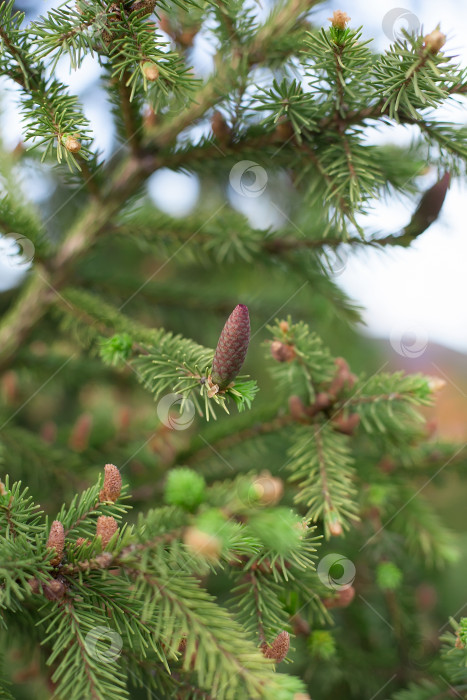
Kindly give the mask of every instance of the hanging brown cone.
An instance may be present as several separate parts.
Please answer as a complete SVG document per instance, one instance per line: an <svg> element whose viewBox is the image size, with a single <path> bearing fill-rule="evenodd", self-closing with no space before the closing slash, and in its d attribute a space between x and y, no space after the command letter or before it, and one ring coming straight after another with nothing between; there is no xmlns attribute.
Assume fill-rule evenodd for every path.
<svg viewBox="0 0 467 700"><path fill-rule="evenodd" d="M58 580L54 579L48 583L44 586L43 590L44 594L48 600L57 600L63 597L66 591L65 584Z"/></svg>
<svg viewBox="0 0 467 700"><path fill-rule="evenodd" d="M248 309L245 305L239 304L235 308L227 320L221 333L213 359L211 382L219 387L219 391L225 389L235 378L241 369L247 353L250 337L250 323Z"/></svg>
<svg viewBox="0 0 467 700"><path fill-rule="evenodd" d="M61 562L65 541L65 536L63 524L59 520L54 520L51 526L47 543L47 547L55 551L55 555L50 562L55 566Z"/></svg>
<svg viewBox="0 0 467 700"><path fill-rule="evenodd" d="M104 483L99 495L100 502L109 501L115 502L120 495L122 483L120 472L116 466L112 464L106 464L104 468L105 472Z"/></svg>
<svg viewBox="0 0 467 700"><path fill-rule="evenodd" d="M274 640L271 645L265 644L261 646L263 654L266 658L273 659L278 663L284 660L287 655L290 645L290 636L288 632L282 631Z"/></svg>
<svg viewBox="0 0 467 700"><path fill-rule="evenodd" d="M423 194L420 200L419 204L408 225L405 228L400 242L404 245L409 245L412 240L424 232L438 217L441 211L450 183L450 173L446 172L440 180Z"/></svg>
<svg viewBox="0 0 467 700"><path fill-rule="evenodd" d="M338 591L336 596L332 598L327 598L322 601L324 606L328 609L338 608L342 608L347 607L351 603L355 596L355 590L353 586L348 587Z"/></svg>
<svg viewBox="0 0 467 700"><path fill-rule="evenodd" d="M112 537L118 530L118 524L116 520L111 516L99 516L97 520L96 529L96 535L101 536L102 540L102 548L105 549Z"/></svg>
<svg viewBox="0 0 467 700"><path fill-rule="evenodd" d="M278 340L274 340L271 344L271 354L274 359L279 362L290 362L296 357L295 348L291 345L285 344Z"/></svg>

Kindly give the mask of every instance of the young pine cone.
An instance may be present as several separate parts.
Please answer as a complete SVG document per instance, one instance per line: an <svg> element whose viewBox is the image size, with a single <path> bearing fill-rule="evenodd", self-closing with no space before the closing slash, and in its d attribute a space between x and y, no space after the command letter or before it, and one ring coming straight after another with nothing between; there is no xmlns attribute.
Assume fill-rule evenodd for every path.
<svg viewBox="0 0 467 700"><path fill-rule="evenodd" d="M217 384L220 390L225 389L232 382L239 372L244 362L248 347L250 338L250 323L248 309L245 305L238 304L227 320L221 333L214 356L212 370L211 380L213 384Z"/></svg>

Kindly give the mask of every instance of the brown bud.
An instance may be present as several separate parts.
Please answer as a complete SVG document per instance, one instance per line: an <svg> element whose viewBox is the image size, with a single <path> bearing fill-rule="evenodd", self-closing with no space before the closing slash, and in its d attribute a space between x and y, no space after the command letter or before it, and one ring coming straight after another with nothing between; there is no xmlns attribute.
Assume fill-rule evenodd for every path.
<svg viewBox="0 0 467 700"><path fill-rule="evenodd" d="M54 520L51 526L47 543L47 547L50 549L55 550L55 555L51 561L51 563L55 566L61 562L65 541L65 536L63 524L59 520Z"/></svg>
<svg viewBox="0 0 467 700"><path fill-rule="evenodd" d="M424 46L428 49L435 54L439 52L446 42L446 36L442 32L436 29L424 37Z"/></svg>
<svg viewBox="0 0 467 700"><path fill-rule="evenodd" d="M296 614L291 617L290 621L293 629L294 634L298 636L308 636L310 633L310 626L308 622L298 614Z"/></svg>
<svg viewBox="0 0 467 700"><path fill-rule="evenodd" d="M64 583L58 580L54 579L45 585L43 590L44 594L48 600L57 600L63 597L65 593L66 589Z"/></svg>
<svg viewBox="0 0 467 700"><path fill-rule="evenodd" d="M174 31L169 18L167 15L161 13L159 19L159 23L160 29L173 38L174 38Z"/></svg>
<svg viewBox="0 0 467 700"><path fill-rule="evenodd" d="M332 536L339 536L343 534L343 530L342 525L337 516L336 515L332 515L328 524L329 531Z"/></svg>
<svg viewBox="0 0 467 700"><path fill-rule="evenodd" d="M79 416L74 426L73 427L71 435L69 439L69 447L81 453L89 446L89 439L93 422L92 414L84 413Z"/></svg>
<svg viewBox="0 0 467 700"><path fill-rule="evenodd" d="M437 392L441 390L446 386L447 382L443 379L439 377L433 376L432 377L428 377L428 386L431 392L433 393Z"/></svg>
<svg viewBox="0 0 467 700"><path fill-rule="evenodd" d="M290 636L288 632L282 631L274 640L271 645L265 644L261 646L263 654L266 658L273 659L278 663L284 660L288 652L290 644Z"/></svg>
<svg viewBox="0 0 467 700"><path fill-rule="evenodd" d="M331 398L326 392L321 392L316 395L315 401L313 405L314 412L325 410L331 406Z"/></svg>
<svg viewBox="0 0 467 700"><path fill-rule="evenodd" d="M53 444L56 440L57 434L57 424L53 421L48 421L42 425L40 430L40 434L43 441L49 444Z"/></svg>
<svg viewBox="0 0 467 700"><path fill-rule="evenodd" d="M286 320L280 321L279 326L279 327L282 332L282 333L286 334L290 329L289 323Z"/></svg>
<svg viewBox="0 0 467 700"><path fill-rule="evenodd" d="M80 141L76 138L72 136L68 136L66 139L65 143L65 147L68 151L72 153L76 153L80 151L81 149L81 145Z"/></svg>
<svg viewBox="0 0 467 700"><path fill-rule="evenodd" d="M302 401L299 396L294 395L290 396L288 401L289 409L291 415L294 419L299 421L304 419L306 414L306 410L304 405Z"/></svg>
<svg viewBox="0 0 467 700"><path fill-rule="evenodd" d="M392 473L396 468L396 465L392 458L388 456L384 456L380 461L378 466L381 472L388 474Z"/></svg>
<svg viewBox="0 0 467 700"><path fill-rule="evenodd" d="M355 596L355 590L353 586L350 586L345 588L338 591L336 596L331 598L327 598L323 600L323 604L327 609L338 608L342 608L347 607L351 603Z"/></svg>
<svg viewBox="0 0 467 700"><path fill-rule="evenodd" d="M360 422L360 417L358 413L353 413L346 418L340 413L333 421L334 428L339 432L348 435L352 435L358 426Z"/></svg>
<svg viewBox="0 0 467 700"><path fill-rule="evenodd" d="M347 24L351 19L343 10L337 10L333 12L332 17L328 18L331 22L333 27L339 29L344 30Z"/></svg>
<svg viewBox="0 0 467 700"><path fill-rule="evenodd" d="M288 362L292 361L295 357L295 350L293 346L285 344L278 340L274 340L271 344L271 354L273 358L279 362Z"/></svg>
<svg viewBox="0 0 467 700"><path fill-rule="evenodd" d="M290 140L295 134L292 124L286 119L281 119L277 124L274 133L275 138L277 141L286 142Z"/></svg>
<svg viewBox="0 0 467 700"><path fill-rule="evenodd" d="M36 578L32 578L28 580L28 583L31 589L32 593L37 594L40 590L40 586L39 582Z"/></svg>
<svg viewBox="0 0 467 700"><path fill-rule="evenodd" d="M157 65L153 63L148 61L142 65L142 71L146 79L151 82L156 81L159 77L159 69Z"/></svg>
<svg viewBox="0 0 467 700"><path fill-rule="evenodd" d="M230 140L231 134L231 130L228 126L223 116L219 111L215 111L212 117L211 122L211 128L214 135L220 143L226 143Z"/></svg>
<svg viewBox="0 0 467 700"><path fill-rule="evenodd" d="M279 502L283 494L283 483L281 479L274 477L268 472L263 472L259 477L254 480L253 485L261 504L266 505L273 505Z"/></svg>
<svg viewBox="0 0 467 700"><path fill-rule="evenodd" d="M120 495L122 483L120 472L116 466L112 464L106 464L104 468L105 472L104 483L99 495L100 502L109 501L115 502Z"/></svg>
<svg viewBox="0 0 467 700"><path fill-rule="evenodd" d="M7 492L6 488L3 482L0 479L0 496L4 496Z"/></svg>
<svg viewBox="0 0 467 700"><path fill-rule="evenodd" d="M109 552L104 552L95 557L96 564L97 564L99 568L104 569L108 568L112 563L114 558L112 554Z"/></svg>
<svg viewBox="0 0 467 700"><path fill-rule="evenodd" d="M183 540L185 544L194 554L202 556L213 561L218 561L222 548L222 542L215 536L205 532L195 527L188 527L185 531Z"/></svg>
<svg viewBox="0 0 467 700"><path fill-rule="evenodd" d="M465 647L465 645L461 639L459 633L457 633L455 644L455 648L460 649L464 649Z"/></svg>
<svg viewBox="0 0 467 700"><path fill-rule="evenodd" d="M77 547L79 547L84 544L88 545L91 542L86 538L82 537L78 537L80 538L77 538L76 543L75 543Z"/></svg>
<svg viewBox="0 0 467 700"><path fill-rule="evenodd" d="M190 48L193 44L194 38L199 31L199 27L192 27L186 29L179 34L177 38L180 45L185 48Z"/></svg>
<svg viewBox="0 0 467 700"><path fill-rule="evenodd" d="M426 611L432 610L436 606L438 598L436 589L431 585L423 583L416 588L415 592L415 596L416 604L419 610Z"/></svg>
<svg viewBox="0 0 467 700"><path fill-rule="evenodd" d="M97 520L96 528L96 532L97 536L101 536L102 540L102 548L105 549L112 537L118 530L118 525L116 520L111 516L99 516Z"/></svg>
<svg viewBox="0 0 467 700"><path fill-rule="evenodd" d="M2 391L4 398L5 404L10 404L14 403L18 396L18 382L17 373L13 370L9 370L2 375L1 383L2 385Z"/></svg>

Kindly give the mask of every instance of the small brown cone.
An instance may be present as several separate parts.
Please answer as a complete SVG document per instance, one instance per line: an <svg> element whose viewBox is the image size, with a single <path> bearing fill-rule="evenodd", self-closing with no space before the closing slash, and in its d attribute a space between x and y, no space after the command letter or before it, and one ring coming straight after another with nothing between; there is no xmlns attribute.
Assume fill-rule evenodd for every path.
<svg viewBox="0 0 467 700"><path fill-rule="evenodd" d="M223 116L219 111L215 111L212 117L211 122L211 128L214 135L221 144L226 144L230 140L231 134L231 130L228 126Z"/></svg>
<svg viewBox="0 0 467 700"><path fill-rule="evenodd" d="M302 421L306 416L306 410L304 405L300 397L296 395L289 396L288 404L290 413L293 418L298 421Z"/></svg>
<svg viewBox="0 0 467 700"><path fill-rule="evenodd" d="M96 531L97 536L101 536L102 540L102 548L105 549L112 537L118 530L118 525L116 520L111 516L99 516L97 520Z"/></svg>
<svg viewBox="0 0 467 700"><path fill-rule="evenodd" d="M37 594L40 590L40 586L39 582L36 578L32 578L28 580L28 583L31 589L32 593Z"/></svg>
<svg viewBox="0 0 467 700"><path fill-rule="evenodd" d="M93 423L93 418L91 414L88 413L84 413L79 416L74 425L69 440L69 447L76 451L81 452L85 450L89 445L89 440Z"/></svg>
<svg viewBox="0 0 467 700"><path fill-rule="evenodd" d="M159 69L157 65L151 62L145 62L142 67L142 70L145 77L149 82L155 82L159 77Z"/></svg>
<svg viewBox="0 0 467 700"><path fill-rule="evenodd" d="M263 654L266 658L273 659L278 663L284 660L287 655L290 645L290 636L288 632L282 631L274 640L271 645L265 644L262 645L262 650Z"/></svg>
<svg viewBox="0 0 467 700"><path fill-rule="evenodd" d="M351 603L355 596L355 590L353 586L349 586L349 587L339 590L336 596L332 598L328 598L323 600L323 605L328 609L338 608L342 608L347 607Z"/></svg>
<svg viewBox="0 0 467 700"><path fill-rule="evenodd" d="M222 542L215 536L200 530L195 527L188 527L185 531L183 540L185 544L194 554L202 556L213 561L218 561L222 548Z"/></svg>
<svg viewBox="0 0 467 700"><path fill-rule="evenodd" d="M120 495L122 483L120 472L116 466L112 464L106 464L104 468L105 472L103 488L100 490L99 498L100 502L109 501L115 502Z"/></svg>
<svg viewBox="0 0 467 700"><path fill-rule="evenodd" d="M332 17L328 18L334 28L344 30L347 24L351 19L343 10L337 10L333 12Z"/></svg>
<svg viewBox="0 0 467 700"><path fill-rule="evenodd" d="M227 388L237 375L241 369L247 353L250 337L250 322L248 308L242 304L238 304L228 318L221 333L216 349L213 360L211 382L219 387L219 391Z"/></svg>
<svg viewBox="0 0 467 700"><path fill-rule="evenodd" d="M76 541L76 546L79 547L83 545L84 544L88 545L91 542L86 538L82 537L78 537Z"/></svg>
<svg viewBox="0 0 467 700"><path fill-rule="evenodd" d="M274 340L271 344L271 354L274 359L279 362L290 362L294 359L296 355L294 347L291 345L285 344L278 340Z"/></svg>
<svg viewBox="0 0 467 700"><path fill-rule="evenodd" d="M346 418L341 414L336 417L333 421L334 429L343 434L348 435L352 435L358 426L360 422L360 417L358 413L353 413Z"/></svg>
<svg viewBox="0 0 467 700"><path fill-rule="evenodd" d="M424 37L424 46L428 49L435 54L439 52L446 42L446 36L442 32L436 29Z"/></svg>
<svg viewBox="0 0 467 700"><path fill-rule="evenodd" d="M72 136L68 136L66 139L65 143L65 147L68 151L72 153L76 153L80 151L81 149L81 145L80 141L76 138Z"/></svg>
<svg viewBox="0 0 467 700"><path fill-rule="evenodd" d="M44 594L48 600L57 600L63 597L65 593L66 589L64 584L60 581L53 579L49 583L45 585L43 590Z"/></svg>
<svg viewBox="0 0 467 700"><path fill-rule="evenodd" d="M55 555L51 561L51 563L55 566L61 562L65 541L65 536L63 524L60 521L56 520L52 523L47 543L47 547L50 549L55 550Z"/></svg>

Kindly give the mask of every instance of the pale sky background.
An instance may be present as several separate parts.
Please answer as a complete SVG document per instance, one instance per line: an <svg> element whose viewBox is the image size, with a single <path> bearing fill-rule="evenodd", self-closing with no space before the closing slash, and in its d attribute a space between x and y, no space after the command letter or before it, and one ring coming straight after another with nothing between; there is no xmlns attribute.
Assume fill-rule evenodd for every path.
<svg viewBox="0 0 467 700"><path fill-rule="evenodd" d="M336 279L350 296L365 309L366 333L382 337L413 332L424 335L430 340L467 353L467 217L465 209L466 182L454 181L447 195L441 216L409 249L393 249L385 253L368 250L349 255L344 271ZM401 0L401 9L414 14L427 34L439 24L448 38L445 50L457 56L463 64L467 65L467 6L453 0L413 2ZM59 77L70 84L73 92L83 96L86 114L94 131L97 145L104 153L108 153L112 142L112 134L107 117L109 106L100 99L94 84L99 73L96 63L88 57L79 71L69 74L66 60L59 63ZM375 2L361 0L345 3L339 0L316 10L311 16L316 22L325 24L333 9L344 9L351 17L353 26L364 25L364 38L373 38L375 47L382 50L391 42L382 29L383 16L399 5L390 0ZM184 215L196 204L198 189L196 178L165 171L156 174L150 179L149 190L156 204L172 214ZM394 233L407 223L414 208L412 201L402 199L388 204L378 203L371 214L364 218L368 229ZM0 96L3 113L0 117L0 126L5 143L13 148L21 138L21 124L14 91L4 92L5 83L0 82ZM196 39L193 61L198 71L205 74L210 70L212 49L203 36ZM411 129L399 127L374 133L371 141L409 144L412 136ZM231 193L232 202L251 216L252 223L257 224L257 204L268 201L267 187L263 196L252 200ZM23 187L39 206L47 190L47 179L24 178ZM443 113L443 118L461 123L467 122L467 99ZM0 245L0 290L11 285L16 271L5 264ZM42 13L57 3L47 0L38 6ZM434 172L426 175L426 189L434 182ZM263 226L278 220L271 211L271 222L264 221L264 209L261 219ZM402 16L397 26L406 26Z"/></svg>

